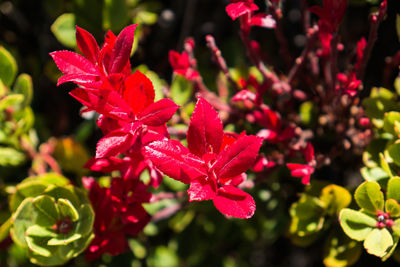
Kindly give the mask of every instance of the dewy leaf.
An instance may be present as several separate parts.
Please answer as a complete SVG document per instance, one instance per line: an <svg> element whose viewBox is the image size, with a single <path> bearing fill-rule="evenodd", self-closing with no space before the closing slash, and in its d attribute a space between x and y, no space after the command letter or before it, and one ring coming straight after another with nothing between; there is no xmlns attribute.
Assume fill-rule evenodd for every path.
<svg viewBox="0 0 400 267"><path fill-rule="evenodd" d="M175 104L172 100L168 99L162 99L158 101L154 103L153 103L146 108L139 114L141 122L142 122L147 125L152 126L160 126L168 122L179 107L179 106Z"/></svg>
<svg viewBox="0 0 400 267"><path fill-rule="evenodd" d="M31 102L33 95L33 88L32 79L30 75L26 74L20 74L17 78L13 88L13 92L18 94L22 94L24 96L23 105L24 106L28 106Z"/></svg>
<svg viewBox="0 0 400 267"><path fill-rule="evenodd" d="M128 132L115 131L109 133L98 141L96 149L96 158L104 158L117 155L125 152L130 149L136 139L137 134L133 135Z"/></svg>
<svg viewBox="0 0 400 267"><path fill-rule="evenodd" d="M254 199L247 193L236 187L230 185L226 185L218 189L217 196L212 200L215 206L222 214L238 218L243 218L247 219L253 216L256 208Z"/></svg>
<svg viewBox="0 0 400 267"><path fill-rule="evenodd" d="M85 57L94 64L96 64L99 57L99 53L100 53L98 45L95 39L90 33L83 29L77 26L76 27L76 38L77 44L79 48Z"/></svg>
<svg viewBox="0 0 400 267"><path fill-rule="evenodd" d="M131 108L135 114L137 114L144 109L154 102L155 93L154 90L153 85L150 79L148 78L138 70L126 78L124 86L123 97L125 101Z"/></svg>
<svg viewBox="0 0 400 267"><path fill-rule="evenodd" d="M10 87L12 84L14 80L17 73L17 66L16 62L14 58L4 47L0 45L0 79L3 83L5 86Z"/></svg>
<svg viewBox="0 0 400 267"><path fill-rule="evenodd" d="M387 186L386 198L389 199L393 199L400 203L400 177L394 177L390 179L389 180Z"/></svg>
<svg viewBox="0 0 400 267"><path fill-rule="evenodd" d="M381 188L377 182L364 182L356 189L355 194L355 199L357 203L362 209L364 211L370 214L375 215L380 211L383 211L384 201L383 193L381 192Z"/></svg>
<svg viewBox="0 0 400 267"><path fill-rule="evenodd" d="M75 33L75 15L72 13L64 13L55 20L51 27L51 30L59 42L66 46L70 48L75 48L76 44Z"/></svg>
<svg viewBox="0 0 400 267"><path fill-rule="evenodd" d="M385 210L388 214L389 212L390 217L399 217L400 215L400 205L396 200L392 199L387 199L385 203Z"/></svg>
<svg viewBox="0 0 400 267"><path fill-rule="evenodd" d="M218 177L222 178L226 178L233 177L239 175L244 172L252 166L255 160L258 155L258 152L262 144L262 139L258 137L254 136L245 136L240 138L231 145L226 149L219 154L217 158L213 167Z"/></svg>
<svg viewBox="0 0 400 267"><path fill-rule="evenodd" d="M345 233L351 238L360 241L364 240L373 229L376 225L377 221L370 216L362 212L349 209L345 208L340 213L339 218L340 224Z"/></svg>
<svg viewBox="0 0 400 267"><path fill-rule="evenodd" d="M204 167L204 162L196 156L190 153L188 149L175 140L165 140L161 141L155 141L144 147L144 153L154 164L158 169L170 177L184 183L190 183L190 181L196 178L207 175Z"/></svg>
<svg viewBox="0 0 400 267"><path fill-rule="evenodd" d="M369 233L364 242L364 246L368 253L379 257L384 257L387 252L389 248L393 246L393 240L392 236L389 231L385 228L381 229L376 228Z"/></svg>
<svg viewBox="0 0 400 267"><path fill-rule="evenodd" d="M122 30L118 36L111 54L110 62L111 64L109 74L121 72L129 61L130 53L131 53L134 36L134 32L137 25L131 25L126 27Z"/></svg>
<svg viewBox="0 0 400 267"><path fill-rule="evenodd" d="M210 152L218 154L220 149L223 137L223 127L222 122L218 114L215 110L207 101L200 97L199 97L192 115L187 134L188 147L191 152L197 156L201 157L208 152Z"/></svg>

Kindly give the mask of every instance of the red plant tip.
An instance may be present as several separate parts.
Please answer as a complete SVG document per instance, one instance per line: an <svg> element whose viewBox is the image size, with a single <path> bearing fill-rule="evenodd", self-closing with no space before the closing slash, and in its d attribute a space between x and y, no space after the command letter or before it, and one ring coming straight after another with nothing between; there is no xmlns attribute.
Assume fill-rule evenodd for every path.
<svg viewBox="0 0 400 267"><path fill-rule="evenodd" d="M383 222L377 222L376 227L381 228L381 229L386 227L385 223Z"/></svg>
<svg viewBox="0 0 400 267"><path fill-rule="evenodd" d="M364 127L368 127L370 124L370 119L367 117L364 117L360 118L358 122L359 124L360 125Z"/></svg>
<svg viewBox="0 0 400 267"><path fill-rule="evenodd" d="M71 221L70 217L65 217L58 221L56 225L55 230L58 234L65 234L69 233L72 227L72 219Z"/></svg>
<svg viewBox="0 0 400 267"><path fill-rule="evenodd" d="M394 221L392 219L388 219L387 221L386 219L386 226L388 227L392 227L394 225Z"/></svg>

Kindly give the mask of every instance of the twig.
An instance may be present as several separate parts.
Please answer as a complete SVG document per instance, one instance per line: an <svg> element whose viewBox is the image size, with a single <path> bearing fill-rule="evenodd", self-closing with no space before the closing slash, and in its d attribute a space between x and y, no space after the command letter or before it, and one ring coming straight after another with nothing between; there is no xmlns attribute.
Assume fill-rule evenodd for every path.
<svg viewBox="0 0 400 267"><path fill-rule="evenodd" d="M386 14L387 10L387 4L386 0L385 0L381 3L380 7L379 12L372 15L371 20L371 24L367 43L366 47L364 51L364 56L362 60L359 68L356 74L357 78L361 80L362 80L363 77L365 73L366 66L369 61L371 54L373 48L378 36L378 29L381 22Z"/></svg>
<svg viewBox="0 0 400 267"><path fill-rule="evenodd" d="M228 80L235 91L239 90L238 89L236 82L235 82L230 74L225 60L222 56L221 52L217 46L215 42L214 36L208 35L207 34L206 39L207 45L210 49L213 54L213 57L215 61Z"/></svg>
<svg viewBox="0 0 400 267"><path fill-rule="evenodd" d="M292 58L290 52L287 40L284 34L282 22L282 10L278 7L278 3L273 3L270 7L271 14L274 19L275 19L276 23L275 31L276 37L280 45L280 47L279 51L284 60L287 67L291 66L292 62Z"/></svg>
<svg viewBox="0 0 400 267"><path fill-rule="evenodd" d="M308 41L301 55L296 59L294 64L289 72L288 79L288 84L291 84L296 76L297 76L302 67L303 67L308 56L317 39L318 32L318 28L319 27L315 26L313 27L315 28L309 29L308 37Z"/></svg>

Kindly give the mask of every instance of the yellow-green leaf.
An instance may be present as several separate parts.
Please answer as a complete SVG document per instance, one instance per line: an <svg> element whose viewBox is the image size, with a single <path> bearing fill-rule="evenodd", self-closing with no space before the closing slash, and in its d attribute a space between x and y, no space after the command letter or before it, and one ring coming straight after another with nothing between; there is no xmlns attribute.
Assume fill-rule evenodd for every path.
<svg viewBox="0 0 400 267"><path fill-rule="evenodd" d="M370 232L366 238L364 242L364 246L368 253L379 257L383 257L394 244L392 236L389 231L385 228L380 229L376 228Z"/></svg>
<svg viewBox="0 0 400 267"><path fill-rule="evenodd" d="M3 83L5 85L9 87L11 86L14 80L17 73L17 66L16 62L14 58L10 53L10 52L6 50L3 46L0 46L0 79Z"/></svg>
<svg viewBox="0 0 400 267"><path fill-rule="evenodd" d="M339 218L340 224L345 233L351 238L355 240L360 241L364 240L373 229L377 222L374 218L360 211L356 211L351 209L344 208L340 213Z"/></svg>
<svg viewBox="0 0 400 267"><path fill-rule="evenodd" d="M381 188L377 182L370 181L372 182L364 182L356 189L355 194L355 199L357 203L362 209L364 211L369 214L376 215L378 211L383 211L384 203L384 199L382 191L381 193Z"/></svg>

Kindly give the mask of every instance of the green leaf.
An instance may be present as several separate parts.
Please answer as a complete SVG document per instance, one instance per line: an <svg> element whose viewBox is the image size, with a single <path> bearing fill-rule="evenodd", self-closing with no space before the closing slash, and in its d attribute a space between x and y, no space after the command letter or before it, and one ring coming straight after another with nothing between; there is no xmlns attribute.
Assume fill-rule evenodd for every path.
<svg viewBox="0 0 400 267"><path fill-rule="evenodd" d="M140 10L136 15L134 18L134 23L151 25L157 22L158 16L156 13L151 12L144 10Z"/></svg>
<svg viewBox="0 0 400 267"><path fill-rule="evenodd" d="M389 199L393 199L400 203L400 177L394 177L390 179L389 180L387 186L386 198Z"/></svg>
<svg viewBox="0 0 400 267"><path fill-rule="evenodd" d="M11 236L14 242L18 244L18 245L26 248L27 244L25 240L25 235L27 228L28 228L34 224L33 211L32 198L26 198L20 205L13 215L12 218L13 224L11 229L10 230Z"/></svg>
<svg viewBox="0 0 400 267"><path fill-rule="evenodd" d="M390 178L389 177L389 176L382 168L378 167L370 168L364 167L360 169L361 174L366 181L378 181L382 180Z"/></svg>
<svg viewBox="0 0 400 267"><path fill-rule="evenodd" d="M12 84L14 80L17 73L17 65L15 60L13 56L2 46L0 46L0 79L3 83L6 86L10 87Z"/></svg>
<svg viewBox="0 0 400 267"><path fill-rule="evenodd" d="M9 107L22 103L24 100L24 96L21 94L11 94L6 96L0 100L0 111L2 111Z"/></svg>
<svg viewBox="0 0 400 267"><path fill-rule="evenodd" d="M387 199L385 203L385 211L389 213L390 215L390 217L399 217L400 215L400 205L396 200L392 199Z"/></svg>
<svg viewBox="0 0 400 267"><path fill-rule="evenodd" d="M138 241L134 239L130 239L128 242L129 246L136 258L143 259L146 257L147 251L145 246L144 246Z"/></svg>
<svg viewBox="0 0 400 267"><path fill-rule="evenodd" d="M339 214L340 210L347 207L351 202L352 198L350 193L344 188L343 187L332 184L327 186L322 189L320 199L324 204L326 208L327 211L330 215Z"/></svg>
<svg viewBox="0 0 400 267"><path fill-rule="evenodd" d="M60 254L69 259L77 256L84 251L93 239L95 234L91 234L84 238L79 239L75 241L69 243L60 247Z"/></svg>
<svg viewBox="0 0 400 267"><path fill-rule="evenodd" d="M49 220L53 223L49 225L51 225L56 224L60 217L59 212L56 206L54 198L44 195L36 197L33 201L33 205L36 209L40 211L41 215L39 218L41 220L46 219L46 223L47 225L47 220ZM37 222L40 226L42 224L38 222Z"/></svg>
<svg viewBox="0 0 400 267"><path fill-rule="evenodd" d="M78 196L74 193L74 187L72 186L58 187L60 186L55 187L53 186L49 186L44 193L46 195L48 195L53 197L56 199L57 199L61 198L66 199L71 202L71 203L75 208L79 208L80 206L79 200Z"/></svg>
<svg viewBox="0 0 400 267"><path fill-rule="evenodd" d="M325 241L323 253L323 261L325 266L330 267L341 267L350 266L357 262L357 261L361 255L362 251L360 243L349 238L345 234L340 231L332 231L327 240Z"/></svg>
<svg viewBox="0 0 400 267"><path fill-rule="evenodd" d="M76 44L76 40L75 33L76 31L75 26L76 24L75 19L75 15L72 13L65 13L61 15L60 15L51 26L51 30L52 32L60 43L67 47L71 48L75 48Z"/></svg>
<svg viewBox="0 0 400 267"><path fill-rule="evenodd" d="M376 215L378 211L383 211L384 203L384 199L383 194L379 185L377 182L364 182L356 189L355 194L355 199L357 203L362 209L364 211L373 215Z"/></svg>
<svg viewBox="0 0 400 267"><path fill-rule="evenodd" d="M117 32L121 30L127 23L129 18L128 15L128 9L125 0L104 0L103 11L103 29L111 29L112 31Z"/></svg>
<svg viewBox="0 0 400 267"><path fill-rule="evenodd" d="M400 112L392 111L385 113L383 128L385 131L391 133L391 134L396 135L398 134L396 130L395 129L395 123L396 121L400 121Z"/></svg>
<svg viewBox="0 0 400 267"><path fill-rule="evenodd" d="M0 242L1 242L9 236L10 229L12 225L12 219L11 217L5 221L0 227Z"/></svg>
<svg viewBox="0 0 400 267"><path fill-rule="evenodd" d="M385 158L383 154L384 153L380 153L379 155L380 159L380 164L383 170L391 177L393 177L393 175L390 167L389 164Z"/></svg>
<svg viewBox="0 0 400 267"><path fill-rule="evenodd" d="M26 236L26 241L29 248L29 249L38 254L45 257L50 257L55 251L55 250L50 248L47 246L47 242L49 239L48 237L30 236Z"/></svg>
<svg viewBox="0 0 400 267"><path fill-rule="evenodd" d="M388 153L390 157L391 157L393 161L396 165L400 166L400 143L396 143L392 145L388 148Z"/></svg>
<svg viewBox="0 0 400 267"><path fill-rule="evenodd" d="M174 266L178 266L179 264L179 259L175 252L168 248L164 246L158 246L155 251L155 253L153 257L149 257L147 261L148 265L150 266L167 267Z"/></svg>
<svg viewBox="0 0 400 267"><path fill-rule="evenodd" d="M183 105L189 101L192 95L192 83L182 76L180 75L175 75L172 82L170 90L171 97L173 101L177 104L182 106Z"/></svg>
<svg viewBox="0 0 400 267"><path fill-rule="evenodd" d="M317 112L317 108L312 101L308 101L303 103L300 105L300 110L299 112L301 121L303 124L308 126L313 124L316 121L318 113Z"/></svg>
<svg viewBox="0 0 400 267"><path fill-rule="evenodd" d="M45 237L52 237L56 236L56 233L53 231L47 228L39 226L40 225L33 225L29 227L28 227L26 231L26 235L30 236Z"/></svg>
<svg viewBox="0 0 400 267"><path fill-rule="evenodd" d="M398 236L400 237L400 219L396 219L398 220L395 220L393 225L392 228L393 232Z"/></svg>
<svg viewBox="0 0 400 267"><path fill-rule="evenodd" d="M376 228L369 233L364 242L364 248L366 249L368 253L379 257L383 257L387 253L388 249L392 247L394 244L393 239L390 233L386 228L380 229Z"/></svg>
<svg viewBox="0 0 400 267"><path fill-rule="evenodd" d="M71 219L71 220L75 222L76 221L79 219L79 215L77 211L68 199L59 198L58 200L57 198L57 206L60 212L61 218L65 218L67 217Z"/></svg>
<svg viewBox="0 0 400 267"><path fill-rule="evenodd" d="M7 147L0 147L0 165L3 166L16 166L22 164L25 160L25 154L13 148Z"/></svg>
<svg viewBox="0 0 400 267"><path fill-rule="evenodd" d="M55 237L52 238L46 243L50 246L54 246L65 245L77 240L81 238L81 235L77 233L71 233L67 234L59 234Z"/></svg>
<svg viewBox="0 0 400 267"><path fill-rule="evenodd" d="M377 222L374 218L362 212L350 209L344 208L340 213L339 218L340 224L345 233L351 238L355 240L360 241L364 240L367 236L373 229Z"/></svg>
<svg viewBox="0 0 400 267"><path fill-rule="evenodd" d="M75 232L80 234L84 236L88 235L92 230L93 225L94 221L94 217L95 215L90 205L84 204L86 205L82 205L79 211L79 220L78 220Z"/></svg>
<svg viewBox="0 0 400 267"><path fill-rule="evenodd" d="M378 128L382 128L384 124L384 113L391 111L399 111L399 107L396 102L392 99L394 94L384 88L380 88L379 93L375 92L378 96L367 98L363 100L363 105L365 108L366 113L369 118L371 118L373 124ZM374 94L374 89L373 92Z"/></svg>
<svg viewBox="0 0 400 267"><path fill-rule="evenodd" d="M397 95L400 95L400 77L397 77L396 79L395 77L394 86L397 93Z"/></svg>
<svg viewBox="0 0 400 267"><path fill-rule="evenodd" d="M31 76L27 74L20 74L17 78L13 88L14 93L21 94L25 97L24 98L23 105L26 106L30 104L33 96L33 86Z"/></svg>

